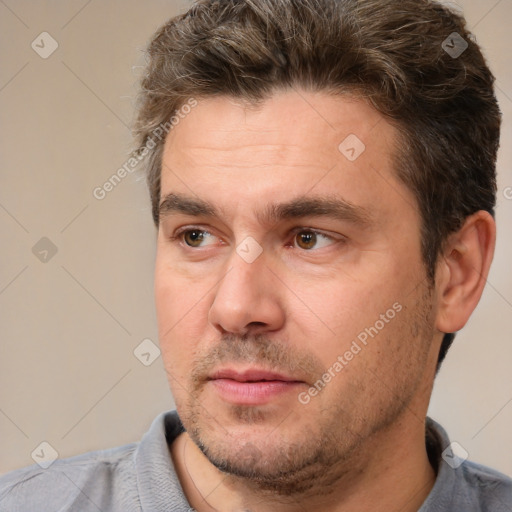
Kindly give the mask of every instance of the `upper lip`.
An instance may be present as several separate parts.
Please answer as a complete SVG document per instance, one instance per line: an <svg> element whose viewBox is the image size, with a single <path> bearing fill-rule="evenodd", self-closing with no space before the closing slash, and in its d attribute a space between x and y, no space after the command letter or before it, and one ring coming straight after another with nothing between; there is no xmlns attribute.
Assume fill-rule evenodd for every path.
<svg viewBox="0 0 512 512"><path fill-rule="evenodd" d="M231 369L221 369L216 371L209 376L209 380L224 379L229 379L241 382L275 381L297 382L301 381L299 379L272 371L261 369L249 369L242 371Z"/></svg>

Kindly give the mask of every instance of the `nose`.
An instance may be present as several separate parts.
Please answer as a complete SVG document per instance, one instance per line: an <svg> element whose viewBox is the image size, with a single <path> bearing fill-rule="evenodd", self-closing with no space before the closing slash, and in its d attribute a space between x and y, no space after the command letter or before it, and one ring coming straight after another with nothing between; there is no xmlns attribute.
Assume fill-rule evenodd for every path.
<svg viewBox="0 0 512 512"><path fill-rule="evenodd" d="M215 293L213 302L210 308L208 317L209 323L222 333L231 333L239 335L253 334L278 330L283 326L285 319L284 309L282 301L282 285L267 264L264 251L255 261L248 263L234 251L230 260L227 272L219 283Z"/></svg>

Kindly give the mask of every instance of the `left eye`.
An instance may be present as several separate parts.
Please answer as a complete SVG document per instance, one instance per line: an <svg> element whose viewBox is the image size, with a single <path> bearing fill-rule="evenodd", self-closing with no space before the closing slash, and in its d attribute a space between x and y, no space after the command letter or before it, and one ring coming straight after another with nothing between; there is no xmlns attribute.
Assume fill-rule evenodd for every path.
<svg viewBox="0 0 512 512"><path fill-rule="evenodd" d="M319 232L311 230L302 230L295 233L294 238L298 247L305 250L310 250L314 248L321 248L329 245L333 242L333 238L329 236Z"/></svg>

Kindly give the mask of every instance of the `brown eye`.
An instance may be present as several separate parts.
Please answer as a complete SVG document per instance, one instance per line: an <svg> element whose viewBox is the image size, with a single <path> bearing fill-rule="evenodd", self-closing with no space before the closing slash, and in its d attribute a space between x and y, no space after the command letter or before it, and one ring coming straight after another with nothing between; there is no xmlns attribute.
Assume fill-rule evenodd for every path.
<svg viewBox="0 0 512 512"><path fill-rule="evenodd" d="M199 247L204 238L204 234L205 232L201 230L193 229L195 230L189 230L183 233L183 238L186 244L192 247Z"/></svg>
<svg viewBox="0 0 512 512"><path fill-rule="evenodd" d="M317 241L317 234L311 231L302 231L296 235L297 244L300 248L305 249L312 249L316 245Z"/></svg>
<svg viewBox="0 0 512 512"><path fill-rule="evenodd" d="M294 238L294 246L295 246L303 250L310 251L321 249L340 242L340 240L316 230L310 229L301 229L295 231Z"/></svg>

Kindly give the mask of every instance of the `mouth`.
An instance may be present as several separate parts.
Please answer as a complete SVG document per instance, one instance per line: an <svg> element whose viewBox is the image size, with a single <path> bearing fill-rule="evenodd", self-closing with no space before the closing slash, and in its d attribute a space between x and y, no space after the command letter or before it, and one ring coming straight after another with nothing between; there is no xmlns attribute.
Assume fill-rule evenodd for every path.
<svg viewBox="0 0 512 512"><path fill-rule="evenodd" d="M282 398L289 393L293 391L297 392L298 387L305 385L305 382L294 377L283 374L260 369L248 369L244 371L239 371L232 369L223 369L215 372L208 377L208 381L222 400L237 405L262 405Z"/></svg>

